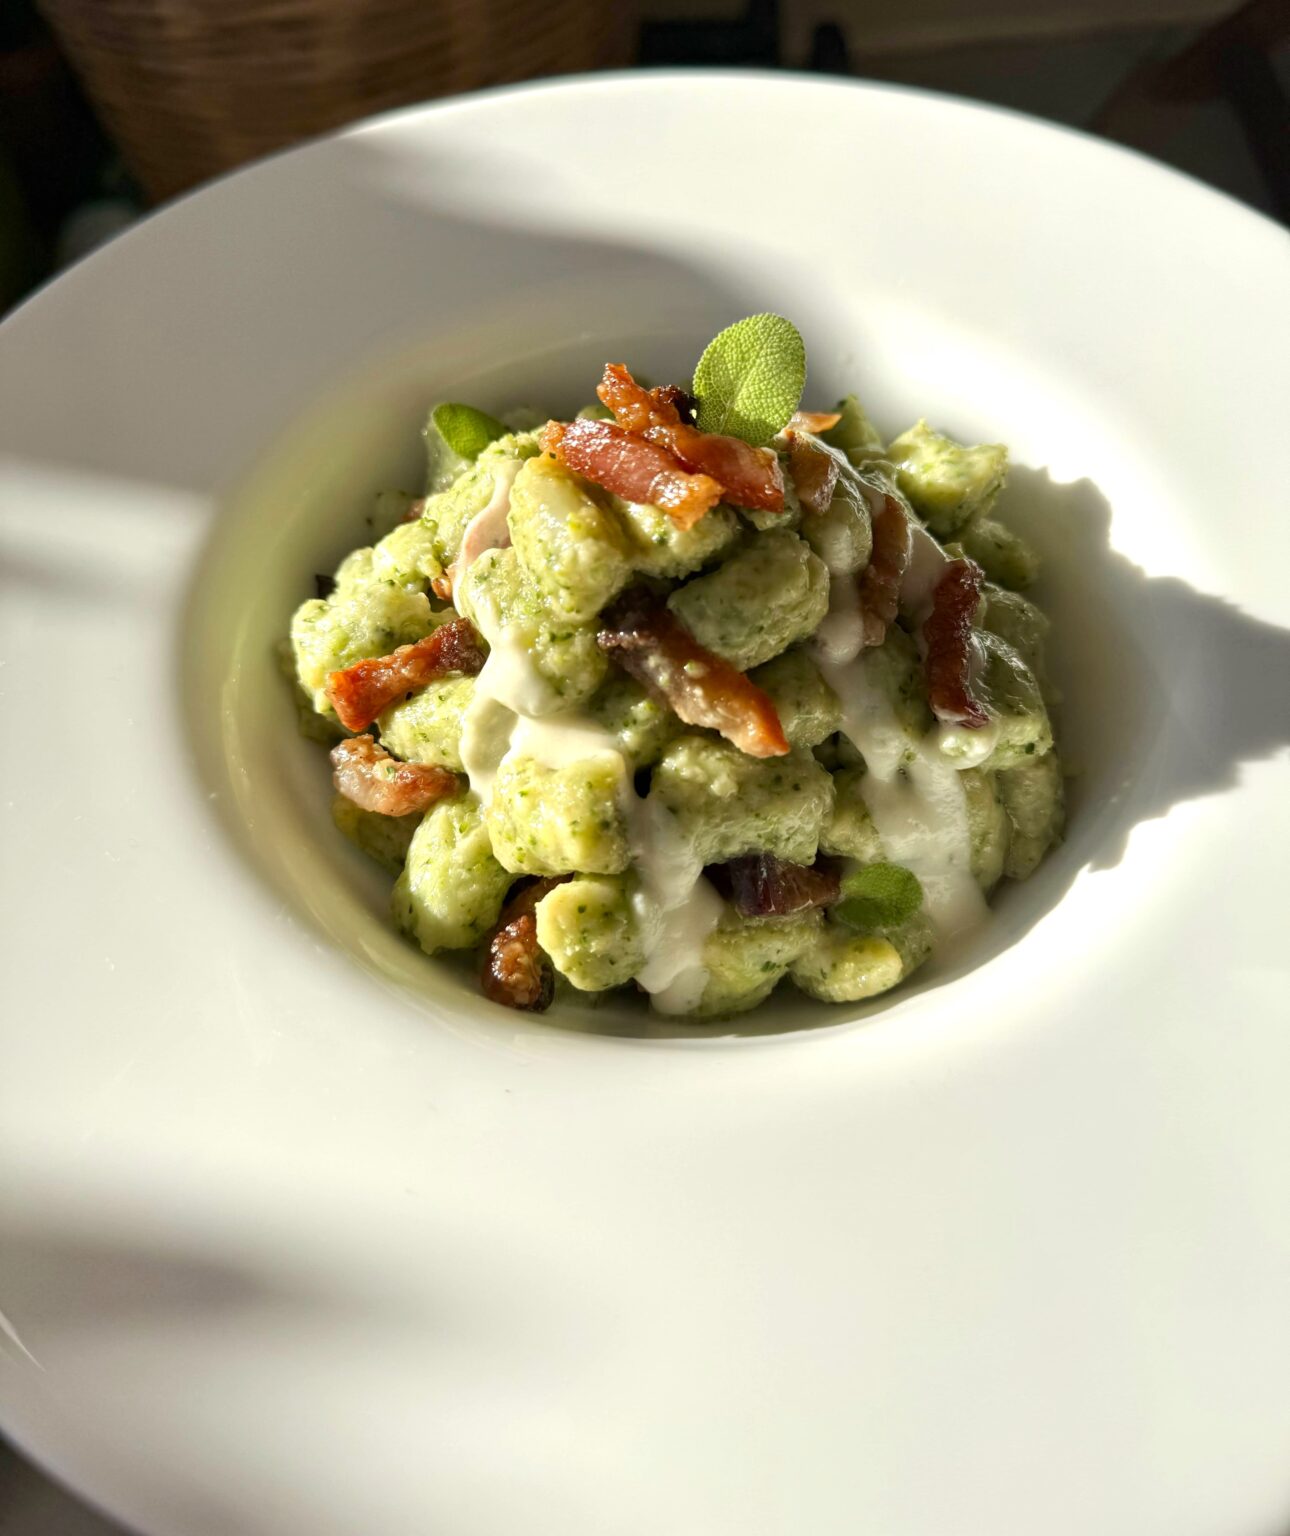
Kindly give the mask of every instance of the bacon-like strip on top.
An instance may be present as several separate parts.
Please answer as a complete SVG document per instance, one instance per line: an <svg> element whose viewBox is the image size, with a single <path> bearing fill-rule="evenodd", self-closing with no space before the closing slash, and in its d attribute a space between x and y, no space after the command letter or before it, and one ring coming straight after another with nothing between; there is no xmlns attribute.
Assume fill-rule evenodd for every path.
<svg viewBox="0 0 1290 1536"><path fill-rule="evenodd" d="M980 599L983 571L971 560L962 558L951 561L935 587L931 612L922 625L929 702L938 720L970 729L980 728L989 723L990 715L972 691L973 622Z"/></svg>
<svg viewBox="0 0 1290 1536"><path fill-rule="evenodd" d="M859 576L864 646L880 646L897 614L902 580L910 561L912 550L912 533L909 519L898 499L889 493L883 493L881 505L871 513L873 544L869 563Z"/></svg>
<svg viewBox="0 0 1290 1536"><path fill-rule="evenodd" d="M485 996L501 1005L524 1011L545 1011L551 1004L554 994L554 972L551 963L538 946L535 911L537 904L550 890L570 877L536 879L526 884L508 901L486 943L481 974L481 988Z"/></svg>
<svg viewBox="0 0 1290 1536"><path fill-rule="evenodd" d="M786 429L790 431L803 431L819 434L831 429L841 421L841 412L815 412L798 410L791 418Z"/></svg>
<svg viewBox="0 0 1290 1536"><path fill-rule="evenodd" d="M797 432L790 432L789 465L801 505L808 514L817 514L826 511L832 500L840 469L839 463L833 452L810 436Z"/></svg>
<svg viewBox="0 0 1290 1536"><path fill-rule="evenodd" d="M700 645L683 623L660 600L641 587L622 594L602 615L604 627L598 633L598 645L629 673L667 703L684 723L715 729L744 752L759 759L787 754L790 749L772 698L729 663Z"/></svg>
<svg viewBox="0 0 1290 1536"><path fill-rule="evenodd" d="M424 639L401 647L386 656L361 661L348 668L329 673L325 691L343 725L350 731L364 731L386 707L408 693L450 673L477 674L482 668L486 655L477 632L468 619L457 618L442 625Z"/></svg>
<svg viewBox="0 0 1290 1536"><path fill-rule="evenodd" d="M700 431L692 426L682 424L666 428L651 428L647 434L651 441L664 442L687 471L712 477L723 489L724 499L742 507L771 511L783 511L785 506L783 477L777 455L769 448L757 447L739 438Z"/></svg>
<svg viewBox="0 0 1290 1536"><path fill-rule="evenodd" d="M693 424L697 413L697 399L678 385L656 386L648 391L657 409L670 408L675 411L677 420L682 423Z"/></svg>
<svg viewBox="0 0 1290 1536"><path fill-rule="evenodd" d="M456 792L463 782L455 773L438 766L405 762L394 758L368 734L342 740L332 749L333 781L338 792L364 810L395 817L423 811L432 803Z"/></svg>
<svg viewBox="0 0 1290 1536"><path fill-rule="evenodd" d="M598 398L612 412L618 425L633 433L644 434L648 428L674 426L682 421L677 397L689 399L674 386L664 389L648 389L637 383L625 364L607 363L597 391Z"/></svg>
<svg viewBox="0 0 1290 1536"><path fill-rule="evenodd" d="M582 418L567 424L549 423L542 435L542 448L552 451L573 471L625 500L659 506L682 530L691 527L722 499L722 485L706 474L688 472L671 451L632 433L613 422Z"/></svg>
<svg viewBox="0 0 1290 1536"><path fill-rule="evenodd" d="M837 871L826 866L811 867L784 861L768 853L753 853L709 868L706 872L711 881L742 915L752 917L787 916L838 901L840 894L840 877Z"/></svg>
<svg viewBox="0 0 1290 1536"><path fill-rule="evenodd" d="M624 364L607 364L597 392L602 402L613 411L618 425L673 453L686 471L709 476L721 485L725 498L739 506L780 512L784 507L784 486L778 459L774 452L722 434L701 432L687 418L693 412L693 400L675 387L647 390L636 382Z"/></svg>

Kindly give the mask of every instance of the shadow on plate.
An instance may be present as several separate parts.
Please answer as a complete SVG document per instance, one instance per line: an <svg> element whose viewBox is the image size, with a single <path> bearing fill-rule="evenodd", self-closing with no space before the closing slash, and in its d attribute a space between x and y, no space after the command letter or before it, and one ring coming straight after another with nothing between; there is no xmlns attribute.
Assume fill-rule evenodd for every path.
<svg viewBox="0 0 1290 1536"><path fill-rule="evenodd" d="M178 1209L161 1204L129 1214L120 1204L58 1200L22 1214L0 1212L0 1370L8 1382L23 1381L23 1409L7 1420L16 1445L40 1467L48 1447L59 1478L98 1497L115 1517L150 1531L197 1530L249 1535L279 1528L267 1511L264 1526L248 1526L217 1478L177 1471L163 1450L169 1405L186 1402L175 1421L200 1424L207 1404L220 1428L219 1458L234 1466L255 1465L263 1423L280 1423L288 1455L294 1431L311 1421L311 1393L335 1391L345 1400L344 1382L317 1381L316 1364L331 1352L346 1360L359 1382L398 1381L409 1369L409 1340L416 1340L420 1370L409 1378L416 1402L451 1412L465 1371L486 1382L541 1382L555 1331L582 1328L581 1303L588 1281L574 1254L553 1253L542 1226L509 1221L504 1234L470 1204L395 1201L375 1219L395 1219L437 1263L389 1267L374 1262L361 1234L374 1209L371 1197L336 1192L334 1247L304 1201L298 1229L281 1212L263 1222L253 1199L231 1201L216 1221L196 1202ZM33 1481L33 1498L51 1517L41 1531L99 1530L92 1518ZM219 1419L218 1404L234 1399L253 1405L237 1429ZM479 1255L496 1252L486 1275L479 1279ZM70 1376L83 1384L73 1396L60 1385ZM541 1308L545 1327L533 1328L533 1308ZM7 1468L0 1442L0 1489ZM321 1487L300 1497L327 1499Z"/></svg>

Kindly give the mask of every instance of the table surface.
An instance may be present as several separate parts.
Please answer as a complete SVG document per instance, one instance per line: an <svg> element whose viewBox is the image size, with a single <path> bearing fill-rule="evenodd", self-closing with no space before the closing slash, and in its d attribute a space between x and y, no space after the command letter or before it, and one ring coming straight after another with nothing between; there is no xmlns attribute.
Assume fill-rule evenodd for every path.
<svg viewBox="0 0 1290 1536"><path fill-rule="evenodd" d="M123 1528L101 1517L42 1474L0 1440L0 1536L128 1536Z"/></svg>

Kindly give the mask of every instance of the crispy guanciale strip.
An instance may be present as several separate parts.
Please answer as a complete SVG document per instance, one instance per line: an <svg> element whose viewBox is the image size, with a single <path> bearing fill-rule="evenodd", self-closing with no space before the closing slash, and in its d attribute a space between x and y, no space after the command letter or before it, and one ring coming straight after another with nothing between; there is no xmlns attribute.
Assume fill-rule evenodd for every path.
<svg viewBox="0 0 1290 1536"><path fill-rule="evenodd" d="M651 441L666 440L666 445L686 469L694 473L710 476L721 486L724 499L740 507L771 511L783 511L785 504L784 481L777 455L769 448L757 447L739 438L700 431L692 426L682 424L667 428L651 428L647 434Z"/></svg>
<svg viewBox="0 0 1290 1536"><path fill-rule="evenodd" d="M705 871L716 887L742 915L752 917L787 916L837 901L840 895L840 876L828 865L811 867L784 861L768 853L757 853L739 857Z"/></svg>
<svg viewBox="0 0 1290 1536"><path fill-rule="evenodd" d="M777 712L769 695L723 659L701 646L682 622L664 604L645 589L636 587L621 595L602 615L603 623L597 642L620 666L667 703L684 723L716 730L744 752L759 759L787 754L790 750Z"/></svg>
<svg viewBox="0 0 1290 1536"><path fill-rule="evenodd" d="M787 431L804 431L816 434L822 433L837 425L841 419L841 412L816 412L799 410L793 415L788 424Z"/></svg>
<svg viewBox="0 0 1290 1536"><path fill-rule="evenodd" d="M789 433L789 466L801 505L808 514L817 514L827 510L832 500L840 469L838 458L812 436L793 431Z"/></svg>
<svg viewBox="0 0 1290 1536"><path fill-rule="evenodd" d="M695 397L677 385L656 386L649 390L650 397L660 409L669 407L675 411L677 419L683 423L693 424L697 411L697 401Z"/></svg>
<svg viewBox="0 0 1290 1536"><path fill-rule="evenodd" d="M897 614L902 580L910 561L912 550L912 533L908 517L897 498L889 493L883 493L880 507L871 512L873 544L869 563L860 575L859 584L865 646L880 646Z"/></svg>
<svg viewBox="0 0 1290 1536"><path fill-rule="evenodd" d="M550 891L569 876L536 880L526 884L508 901L486 943L481 974L481 988L485 996L501 1005L524 1011L544 1012L551 1004L554 993L554 969L538 945L535 912L536 904Z"/></svg>
<svg viewBox="0 0 1290 1536"><path fill-rule="evenodd" d="M922 627L929 703L938 720L970 729L985 727L991 716L972 692L973 621L980 601L983 572L972 560L962 558L951 561L934 589L932 608Z"/></svg>
<svg viewBox="0 0 1290 1536"><path fill-rule="evenodd" d="M784 509L784 485L778 459L774 452L725 435L699 431L688 419L694 405L691 398L675 387L647 390L636 382L624 364L607 364L597 393L604 404L614 412L617 425L672 453L687 472L708 475L721 485L725 499L740 506L777 512Z"/></svg>
<svg viewBox="0 0 1290 1536"><path fill-rule="evenodd" d="M364 810L395 817L422 811L435 801L456 792L462 782L458 775L442 767L404 762L394 758L368 734L341 741L332 749L333 781L337 791Z"/></svg>
<svg viewBox="0 0 1290 1536"><path fill-rule="evenodd" d="M555 453L573 471L627 501L656 505L683 529L691 527L722 499L722 486L708 475L688 472L670 450L632 433L613 422L582 418L567 424L549 423L542 436L542 448Z"/></svg>
<svg viewBox="0 0 1290 1536"><path fill-rule="evenodd" d="M676 386L648 389L636 382L625 364L607 363L597 391L598 398L613 414L618 425L633 433L644 434L648 428L674 426L693 414L693 400ZM689 407L688 415L683 415L681 407L683 402Z"/></svg>
<svg viewBox="0 0 1290 1536"><path fill-rule="evenodd" d="M460 617L442 625L424 639L399 648L389 655L365 660L328 675L326 692L341 722L350 731L364 731L389 704L439 678L452 673L477 674L482 668L486 655L478 634L470 621Z"/></svg>

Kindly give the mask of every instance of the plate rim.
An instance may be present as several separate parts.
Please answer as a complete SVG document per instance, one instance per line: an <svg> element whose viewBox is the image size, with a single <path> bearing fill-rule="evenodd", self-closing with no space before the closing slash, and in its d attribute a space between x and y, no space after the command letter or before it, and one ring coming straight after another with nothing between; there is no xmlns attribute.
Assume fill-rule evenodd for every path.
<svg viewBox="0 0 1290 1536"><path fill-rule="evenodd" d="M1268 232L1290 235L1275 217L1193 174L1157 159L1145 151L1102 137L1086 128L1049 120L1020 109L926 87L871 79L816 74L804 69L728 68L671 66L657 69L638 67L549 76L534 80L509 82L386 109L294 142L222 172L151 207L129 225L46 278L0 318L0 343L7 325L39 302L66 277L78 273L106 249L116 249L195 199L238 178L253 175L294 154L307 153L338 139L359 136L428 115L448 115L500 100L596 90L605 85L647 83L662 86L724 85L735 82L776 86L806 86L819 91L855 92L918 100L1012 122L1018 129L1052 134L1135 165L1140 171L1175 183L1179 189L1215 199L1231 213L1245 216Z"/></svg>

